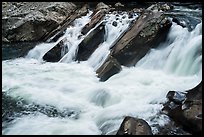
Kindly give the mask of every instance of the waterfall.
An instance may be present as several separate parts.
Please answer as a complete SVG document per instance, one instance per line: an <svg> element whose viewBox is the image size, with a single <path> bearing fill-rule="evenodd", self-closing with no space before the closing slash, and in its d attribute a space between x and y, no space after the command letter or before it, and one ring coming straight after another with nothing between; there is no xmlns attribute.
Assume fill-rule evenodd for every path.
<svg viewBox="0 0 204 137"><path fill-rule="evenodd" d="M148 69L160 69L166 72L167 73L172 73L176 75L184 76L197 74L201 73L202 69L202 22L196 26L196 28L191 32L188 31L187 28L183 28L175 23L173 21L173 24L167 37L167 40L163 43L161 43L159 47L155 49L150 49L152 50L136 64L136 67L140 67Z"/></svg>
<svg viewBox="0 0 204 137"><path fill-rule="evenodd" d="M88 60L88 64L92 66L94 69L95 70L101 66L107 57L109 55L111 46L113 46L116 41L126 32L130 25L132 21L137 20L135 19L139 16L135 13L132 18L129 18L127 12L123 12L122 14L108 14L106 15L104 20L106 21L106 38L105 40L95 51ZM114 27L114 23L116 24Z"/></svg>
<svg viewBox="0 0 204 137"><path fill-rule="evenodd" d="M115 135L121 123L125 116L131 116L143 119L151 126L153 133L157 133L157 125L163 126L171 120L160 112L164 104L167 100L165 95L170 91L174 90L183 92L196 86L202 79L202 22L196 26L194 30L190 32L186 29L174 23L170 29L167 39L156 48L149 51L135 66L130 68L122 66L122 71L114 75L104 82L100 82L96 75L95 70L103 63L110 51L111 46L127 31L131 22L136 20L138 15L134 14L133 18L128 18L128 14L124 12L117 14L110 13L106 15L104 19L106 32L106 38L93 53L87 61L77 62L74 61L78 48L79 43L92 31L96 28L98 24L86 35L81 35L81 30L85 24L89 22L92 10L87 15L75 20L72 26L68 27L64 35L55 42L51 43L43 43L30 50L26 57L2 61L2 124L2 135L9 135L15 134L22 135L30 134L57 135L88 135L99 135L103 134L108 135ZM63 56L59 62L53 63L43 61L43 56L59 42L64 38L68 39L67 47L68 53L62 52Z"/></svg>
<svg viewBox="0 0 204 137"><path fill-rule="evenodd" d="M81 34L81 30L90 20L90 15L94 12L90 11L89 11L87 15L77 19L73 22L73 26L69 26L66 30L65 34L61 37L55 42L49 43L42 43L38 45L31 50L29 52L26 57L27 58L32 58L36 59L40 61L43 61L43 56L51 49L64 38L66 38L68 39L67 43L64 43L67 45L68 53L64 55L64 57L58 62L66 62L68 63L73 61L76 55L77 50L78 48L78 44L82 41L85 36L82 36Z"/></svg>

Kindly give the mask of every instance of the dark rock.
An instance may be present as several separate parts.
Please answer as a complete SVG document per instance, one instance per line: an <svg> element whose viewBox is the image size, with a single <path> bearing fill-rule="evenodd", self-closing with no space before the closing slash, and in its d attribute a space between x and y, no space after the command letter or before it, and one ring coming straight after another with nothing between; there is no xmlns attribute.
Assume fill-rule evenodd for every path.
<svg viewBox="0 0 204 137"><path fill-rule="evenodd" d="M184 28L186 27L186 23L178 18L175 17L171 20Z"/></svg>
<svg viewBox="0 0 204 137"><path fill-rule="evenodd" d="M76 7L73 3L67 2L25 2L18 5L17 2L8 2L6 6L3 7L2 12L2 35L7 39L12 42L25 41L42 41L45 37L47 35L53 30L57 28L67 17L71 15L71 14L76 8ZM17 4L18 6L15 5Z"/></svg>
<svg viewBox="0 0 204 137"><path fill-rule="evenodd" d="M76 59L76 60L80 61L84 61L88 59L90 56L101 43L104 42L105 38L105 24L103 21L99 26L87 35L84 39L79 45L78 53Z"/></svg>
<svg viewBox="0 0 204 137"><path fill-rule="evenodd" d="M107 14L109 10L109 7L103 3L102 2L98 4L97 4L96 8L91 16L91 21L85 25L82 29L81 33L84 35L88 33L91 29L95 27L97 23L98 24L101 20L102 21L105 16L106 12Z"/></svg>
<svg viewBox="0 0 204 137"><path fill-rule="evenodd" d="M184 129L188 131L194 135L201 135L202 131L202 82L195 87L189 90L187 90L186 98L185 99L182 103L183 104L176 104L175 100L170 98L170 100L166 103L165 103L163 108L162 111L168 115L170 117L176 122L184 127Z"/></svg>
<svg viewBox="0 0 204 137"><path fill-rule="evenodd" d="M129 30L119 39L113 47L111 53L112 56L116 58L121 65L128 66L132 66L136 64L150 49L151 48L158 46L161 42L165 40L169 30L172 24L162 13L158 12L154 12L146 10L133 24Z"/></svg>
<svg viewBox="0 0 204 137"><path fill-rule="evenodd" d="M162 126L156 126L158 130L159 131L155 134L153 135L190 135L192 134L188 132L182 129L184 128L180 125L179 125L175 122L171 120L168 122L168 123Z"/></svg>
<svg viewBox="0 0 204 137"><path fill-rule="evenodd" d="M67 44L70 44L68 40L65 38L63 39L51 49L43 56L43 60L50 62L57 62L67 53L68 53L69 48L68 50L69 45Z"/></svg>
<svg viewBox="0 0 204 137"><path fill-rule="evenodd" d="M96 73L99 75L97 75L100 79L100 81L105 81L111 77L113 75L118 73L122 70L121 66L115 58L111 56L109 56L106 60L102 65L102 66L99 67L96 71Z"/></svg>
<svg viewBox="0 0 204 137"><path fill-rule="evenodd" d="M117 22L115 21L113 21L112 25L116 27L117 26Z"/></svg>
<svg viewBox="0 0 204 137"><path fill-rule="evenodd" d="M116 135L153 135L151 129L151 128L145 120L132 117L126 116L128 117L125 117Z"/></svg>
<svg viewBox="0 0 204 137"><path fill-rule="evenodd" d="M172 101L177 104L182 104L182 103L185 99L185 94L181 92L177 91L169 91L167 95L167 99L168 97L169 101Z"/></svg>

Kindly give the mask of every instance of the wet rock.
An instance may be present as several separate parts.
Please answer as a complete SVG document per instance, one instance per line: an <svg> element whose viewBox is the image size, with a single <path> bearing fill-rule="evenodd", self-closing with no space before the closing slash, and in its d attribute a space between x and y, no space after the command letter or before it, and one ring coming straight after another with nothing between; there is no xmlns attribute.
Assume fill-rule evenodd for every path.
<svg viewBox="0 0 204 137"><path fill-rule="evenodd" d="M116 135L152 135L151 127L148 124L145 120L132 117L126 116L128 117L125 117Z"/></svg>
<svg viewBox="0 0 204 137"><path fill-rule="evenodd" d="M162 111L168 115L170 117L176 122L184 127L184 129L195 135L199 134L199 136L202 132L202 82L195 87L187 91L186 97L184 101L183 100L181 104L178 104L176 100L172 99L165 103L163 108Z"/></svg>
<svg viewBox="0 0 204 137"><path fill-rule="evenodd" d="M96 8L91 16L91 21L85 25L82 29L81 33L84 35L88 33L91 29L95 27L97 23L98 24L101 20L102 21L105 16L105 14L109 12L110 8L109 10L109 6L108 6L101 2L102 3L98 3L96 7Z"/></svg>
<svg viewBox="0 0 204 137"><path fill-rule="evenodd" d="M65 34L67 27L71 26L74 20L81 17L81 16L85 16L88 12L88 5L86 4L81 8L76 10L69 16L55 29L50 32L49 33L44 39L44 41L49 42L56 42L59 38L60 37Z"/></svg>
<svg viewBox="0 0 204 137"><path fill-rule="evenodd" d="M185 99L185 94L181 92L177 91L169 91L167 95L167 99L168 97L169 101L172 101L177 104L182 104L182 103Z"/></svg>
<svg viewBox="0 0 204 137"><path fill-rule="evenodd" d="M182 129L184 128L180 125L179 125L173 121L171 119L168 123L162 126L157 125L159 126L157 128L158 130L159 131L155 134L153 135L192 135L192 134Z"/></svg>
<svg viewBox="0 0 204 137"><path fill-rule="evenodd" d="M65 38L63 39L51 49L43 56L43 60L47 61L48 62L58 62L67 52L68 54L69 49L67 48L70 47L70 44L67 38Z"/></svg>
<svg viewBox="0 0 204 137"><path fill-rule="evenodd" d="M150 49L160 45L158 44L165 40L169 30L172 24L170 20L168 20L166 16L163 14L159 12L154 12L146 10L132 25L130 29L119 39L113 47L111 53L112 56L116 58L121 65L128 66L134 66Z"/></svg>
<svg viewBox="0 0 204 137"><path fill-rule="evenodd" d="M171 20L176 23L184 28L185 28L187 24L186 25L185 21L181 20L178 18L175 17Z"/></svg>
<svg viewBox="0 0 204 137"><path fill-rule="evenodd" d="M96 71L97 75L100 79L100 81L105 81L111 77L113 75L118 73L122 70L121 66L115 58L111 56L109 56L103 64L103 65L99 67Z"/></svg>
<svg viewBox="0 0 204 137"><path fill-rule="evenodd" d="M87 35L84 39L79 45L78 53L76 59L76 60L80 61L84 61L88 59L90 56L101 43L104 42L105 38L105 24L103 21L99 26Z"/></svg>
<svg viewBox="0 0 204 137"><path fill-rule="evenodd" d="M44 39L46 35L47 35L53 30L57 28L76 8L76 7L73 3L67 2L27 2L23 3L20 5L16 6L16 2L9 2L2 10L2 35L10 41L40 41Z"/></svg>
<svg viewBox="0 0 204 137"><path fill-rule="evenodd" d="M117 26L117 22L115 21L113 21L112 25L116 27Z"/></svg>

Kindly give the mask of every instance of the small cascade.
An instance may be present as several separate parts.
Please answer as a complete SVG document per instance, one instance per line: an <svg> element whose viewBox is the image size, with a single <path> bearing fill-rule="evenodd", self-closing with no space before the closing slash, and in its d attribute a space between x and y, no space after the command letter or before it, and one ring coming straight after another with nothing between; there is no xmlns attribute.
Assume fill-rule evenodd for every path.
<svg viewBox="0 0 204 137"><path fill-rule="evenodd" d="M86 36L81 35L81 30L90 20L90 15L94 12L90 11L89 11L87 15L77 19L73 22L74 26L71 26L67 28L65 34L56 41L57 42L51 43L42 43L36 46L34 49L30 50L26 57L27 58L32 58L36 59L40 61L43 61L43 56L51 49L62 40L65 38L67 39L66 43L63 44L67 45L67 47L68 53L64 55L64 57L58 62L68 62L66 63L73 61L74 57L75 58L78 45L83 39ZM65 51L60 51L63 52Z"/></svg>
<svg viewBox="0 0 204 137"><path fill-rule="evenodd" d="M192 75L196 74L201 73L202 67L202 30L202 21L201 23L197 25L195 29L191 32L188 31L187 28L183 28L175 23L174 22L172 26L169 34L166 41L160 45L158 49L153 49L143 58L135 65L139 67L151 69L161 69L167 73L171 73L182 76Z"/></svg>
<svg viewBox="0 0 204 137"><path fill-rule="evenodd" d="M110 50L109 50L114 44L128 29L131 24L138 16L135 12L132 18L130 18L128 17L128 13L126 12L122 12L124 13L110 13L106 15L104 20L106 23L106 39L94 52L88 60L88 64L92 66L94 69L95 70L101 66L109 54L110 52Z"/></svg>

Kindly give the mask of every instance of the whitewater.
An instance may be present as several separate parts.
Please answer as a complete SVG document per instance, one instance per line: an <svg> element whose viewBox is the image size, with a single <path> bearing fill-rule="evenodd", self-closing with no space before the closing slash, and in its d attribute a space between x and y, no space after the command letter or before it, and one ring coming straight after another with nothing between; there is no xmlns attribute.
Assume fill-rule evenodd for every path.
<svg viewBox="0 0 204 137"><path fill-rule="evenodd" d="M202 22L196 26L194 30L189 32L187 28L182 27L173 22L166 41L160 44L158 48L152 49L134 66L129 68L122 66L122 71L104 82L100 82L96 75L95 71L104 61L110 52L109 49L114 43L128 28L132 21L137 19L137 14L130 20L125 12L121 15L107 14L103 21L106 21L106 39L94 52L87 61L75 62L78 46L85 36L79 37L79 33L85 24L90 21L90 16L92 12L90 11L87 15L80 18L75 21L75 25L67 28L66 33L54 43L41 43L31 50L25 57L2 61L2 93L16 101L20 105L27 105L32 108L38 105L46 108L51 106L64 116L56 115L49 115L38 110L34 111L21 112L10 121L2 121L2 134L5 135L39 135L97 135L103 134L110 135L116 133L125 116L131 116L144 119L151 126L153 133L157 133L157 125L163 126L170 121L168 117L161 113L162 105L167 101L166 96L167 92L173 90L183 92L196 86L202 79ZM63 56L59 62L52 63L43 61L42 56L65 37L69 38L69 52ZM113 20L118 22L118 27L112 25Z"/></svg>

